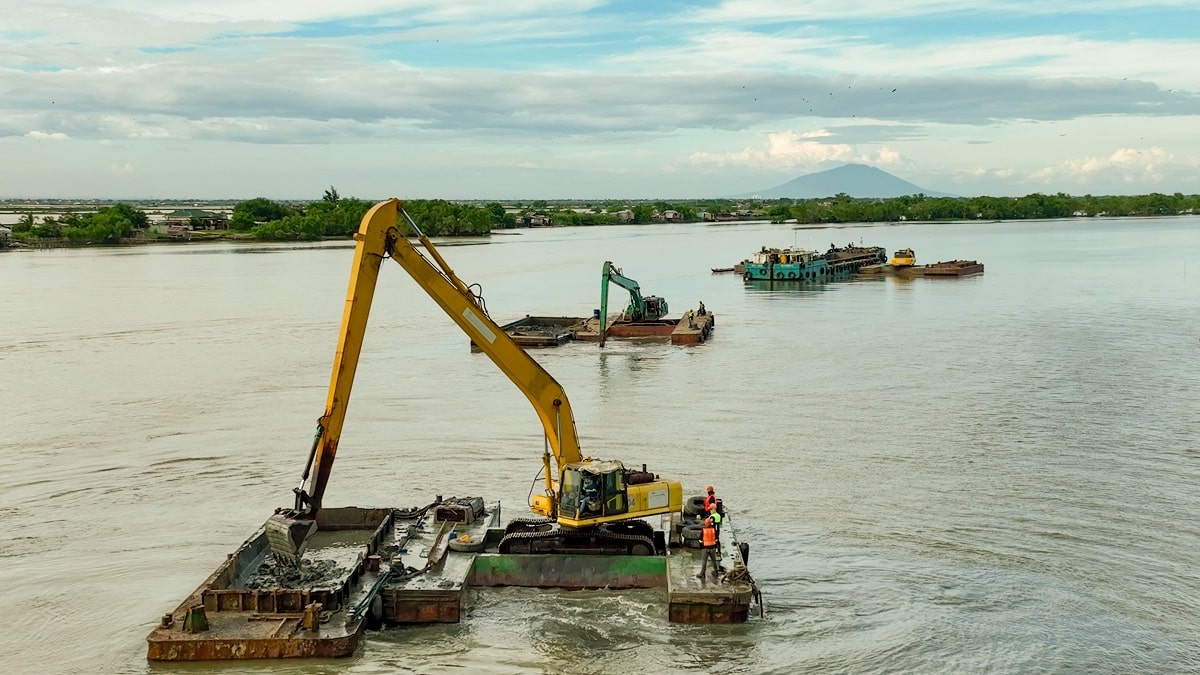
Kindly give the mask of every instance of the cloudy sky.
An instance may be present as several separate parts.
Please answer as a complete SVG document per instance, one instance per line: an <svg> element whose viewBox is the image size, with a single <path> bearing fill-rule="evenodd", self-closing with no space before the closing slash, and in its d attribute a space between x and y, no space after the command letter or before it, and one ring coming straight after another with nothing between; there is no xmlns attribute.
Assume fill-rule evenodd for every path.
<svg viewBox="0 0 1200 675"><path fill-rule="evenodd" d="M0 197L235 198L317 199L332 184L345 196L465 199L713 197L764 190L799 176L850 162L869 163L932 191L961 195L1080 194L1200 193L1200 4L1193 0L518 0L28 0L7 5L0 20Z"/></svg>

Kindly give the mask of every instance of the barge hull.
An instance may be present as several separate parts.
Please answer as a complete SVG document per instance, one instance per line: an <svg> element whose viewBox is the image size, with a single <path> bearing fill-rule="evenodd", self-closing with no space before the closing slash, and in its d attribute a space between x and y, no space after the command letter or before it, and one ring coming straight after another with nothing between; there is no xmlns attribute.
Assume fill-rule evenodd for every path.
<svg viewBox="0 0 1200 675"><path fill-rule="evenodd" d="M894 266L889 264L871 265L860 268L857 273L864 275L886 275L902 277L961 277L982 274L984 270L984 265L976 261L957 260L924 265Z"/></svg>
<svg viewBox="0 0 1200 675"><path fill-rule="evenodd" d="M505 324L501 327L520 347L551 347L560 345L575 339L575 334L584 327L586 319L582 317L547 317L527 315L521 319ZM471 342L471 351L480 351L475 343Z"/></svg>
<svg viewBox="0 0 1200 675"><path fill-rule="evenodd" d="M470 589L507 586L566 589L665 589L668 620L678 623L741 623L758 591L745 569L746 544L739 544L730 518L724 519L720 537L720 576L698 579L703 552L681 538L685 517L679 512L663 515L655 533L662 546L656 555L499 554L495 547L504 534L498 503L486 508L478 497L440 501L422 509L323 508L318 514L317 537L341 536L336 546L310 546L304 557L311 564L335 549L357 553L354 564L293 587L256 587L257 579L288 574L271 567L268 538L261 527L148 635L147 660L178 661L348 657L357 650L364 632L388 624L459 623L465 616ZM414 560L420 568L405 566L402 555ZM477 541L478 549L463 549Z"/></svg>
<svg viewBox="0 0 1200 675"><path fill-rule="evenodd" d="M973 260L953 260L955 261L939 262L934 264L928 265L925 272L926 276L968 276L978 274L982 274L984 270L983 264Z"/></svg>
<svg viewBox="0 0 1200 675"><path fill-rule="evenodd" d="M809 283L818 283L848 279L862 267L885 262L888 256L882 247L866 247L850 245L844 248L831 247L825 254L799 249L769 249L765 247L751 259L743 262L743 281L775 281Z"/></svg>
<svg viewBox="0 0 1200 675"><path fill-rule="evenodd" d="M336 658L351 655L358 646L365 623L350 616L349 610L357 595L380 574L367 566L393 530L394 517L392 509L324 508L318 515L318 533L362 540L355 563L303 587L252 588L247 581L262 571L269 556L269 541L262 527L246 541L172 612L165 615L147 638L147 659L153 661L175 661L300 657Z"/></svg>
<svg viewBox="0 0 1200 675"><path fill-rule="evenodd" d="M606 339L643 339L666 338L674 345L690 345L703 343L710 337L715 325L715 317L710 310L701 315L694 310L690 310L677 319L661 319L653 321L637 322L623 321L620 314L610 314L607 324ZM575 333L574 338L582 342L600 342L600 320L593 317L584 321L581 329Z"/></svg>

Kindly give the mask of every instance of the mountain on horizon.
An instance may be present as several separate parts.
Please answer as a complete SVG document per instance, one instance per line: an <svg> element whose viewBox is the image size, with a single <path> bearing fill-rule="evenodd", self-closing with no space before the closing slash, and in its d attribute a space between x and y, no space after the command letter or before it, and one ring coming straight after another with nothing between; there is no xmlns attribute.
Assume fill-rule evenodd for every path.
<svg viewBox="0 0 1200 675"><path fill-rule="evenodd" d="M844 193L857 198L886 198L920 194L933 197L951 196L914 185L878 168L862 164L850 163L836 168L805 175L764 191L742 196L772 199L784 198L805 199L831 197L839 193Z"/></svg>

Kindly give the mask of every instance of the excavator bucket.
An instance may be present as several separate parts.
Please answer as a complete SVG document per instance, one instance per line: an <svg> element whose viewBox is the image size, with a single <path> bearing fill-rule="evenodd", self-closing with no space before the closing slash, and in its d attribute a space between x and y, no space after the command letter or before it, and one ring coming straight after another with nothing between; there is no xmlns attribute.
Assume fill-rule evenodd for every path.
<svg viewBox="0 0 1200 675"><path fill-rule="evenodd" d="M294 567L299 567L301 557L307 546L309 538L317 531L316 519L294 517L284 513L276 513L267 520L264 527L271 550L276 559Z"/></svg>

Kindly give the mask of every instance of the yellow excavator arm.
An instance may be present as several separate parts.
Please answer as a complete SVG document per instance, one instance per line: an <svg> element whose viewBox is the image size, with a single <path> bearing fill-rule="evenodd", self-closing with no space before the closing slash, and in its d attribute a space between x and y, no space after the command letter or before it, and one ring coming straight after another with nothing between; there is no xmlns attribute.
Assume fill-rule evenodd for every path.
<svg viewBox="0 0 1200 675"><path fill-rule="evenodd" d="M264 527L275 557L296 565L316 527L316 519L335 459L380 268L385 257L393 258L413 279L528 398L542 423L546 444L543 454L544 493L534 495L530 507L536 513L556 520L562 528L586 529L680 509L682 501L680 483L663 479L645 470L628 470L618 461L602 461L582 457L570 403L560 384L486 314L481 298L461 281L398 201L394 199L378 203L365 215L355 238L357 243L325 412L319 419L317 431L292 508L277 510ZM642 533L636 536L610 527L607 536L636 551L653 550ZM412 230L429 257L422 254L405 236L401 228ZM528 533L517 535L513 546L525 543Z"/></svg>
<svg viewBox="0 0 1200 675"><path fill-rule="evenodd" d="M381 264L385 257L393 258L529 399L542 423L548 448L543 454L546 494L535 499L535 509L553 516L557 484L566 465L581 461L577 430L568 399L560 384L486 314L478 297L457 276L397 200L393 199L376 204L364 217L355 238L357 242L325 411L318 421L318 426L300 487L295 488L295 503L293 509L279 509L267 523L267 532L274 554L296 563L316 527L315 523L337 451ZM432 263L404 236L399 226L401 216L429 254ZM556 461L551 465L551 452Z"/></svg>

